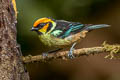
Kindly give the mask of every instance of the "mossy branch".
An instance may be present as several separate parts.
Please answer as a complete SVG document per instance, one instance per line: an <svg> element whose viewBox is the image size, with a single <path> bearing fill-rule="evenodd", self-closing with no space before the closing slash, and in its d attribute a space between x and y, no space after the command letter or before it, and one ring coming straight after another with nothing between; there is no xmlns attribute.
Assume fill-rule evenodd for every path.
<svg viewBox="0 0 120 80"><path fill-rule="evenodd" d="M104 52L108 52L110 53L106 56L104 57L107 58L111 58L109 59L118 58L114 55L120 52L120 45L110 45L105 42L104 42L101 47L95 47L89 48L75 49L73 54L74 54L75 57L83 56L84 55L99 54ZM68 56L67 57L69 51L62 51L60 52L55 53L57 54L52 53L54 54L49 54L47 55L49 56L45 57L42 55L32 56L30 55L22 58L24 63L37 62L35 61L43 62L50 61L54 59L61 59L65 60L69 59Z"/></svg>

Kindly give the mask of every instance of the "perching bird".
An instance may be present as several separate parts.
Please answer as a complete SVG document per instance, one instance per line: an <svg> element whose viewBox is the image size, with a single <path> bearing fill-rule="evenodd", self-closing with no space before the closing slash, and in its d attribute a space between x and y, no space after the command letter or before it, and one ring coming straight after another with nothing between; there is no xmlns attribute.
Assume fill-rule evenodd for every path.
<svg viewBox="0 0 120 80"><path fill-rule="evenodd" d="M109 27L109 25L105 24L91 25L93 24L82 24L78 22L71 22L63 20L57 20L50 18L44 17L46 18L41 18L34 22L36 23L33 24L32 31L33 31L37 32L40 40L46 47L47 49L48 47L48 53L49 53L55 50L63 49L67 47L70 47L70 50L68 54L68 57L72 58L74 57L72 53L73 50L75 45L76 45L76 43L81 41L84 37L85 38L87 32L91 31L92 30L100 28Z"/></svg>

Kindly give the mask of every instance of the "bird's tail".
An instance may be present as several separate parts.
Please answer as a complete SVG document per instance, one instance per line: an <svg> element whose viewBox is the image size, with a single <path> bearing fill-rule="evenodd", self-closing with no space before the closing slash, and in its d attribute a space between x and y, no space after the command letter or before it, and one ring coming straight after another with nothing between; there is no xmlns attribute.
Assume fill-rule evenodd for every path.
<svg viewBox="0 0 120 80"><path fill-rule="evenodd" d="M90 31L96 29L108 27L110 27L110 25L106 24L100 24L96 25L86 25L86 27L84 27L84 30L86 30Z"/></svg>

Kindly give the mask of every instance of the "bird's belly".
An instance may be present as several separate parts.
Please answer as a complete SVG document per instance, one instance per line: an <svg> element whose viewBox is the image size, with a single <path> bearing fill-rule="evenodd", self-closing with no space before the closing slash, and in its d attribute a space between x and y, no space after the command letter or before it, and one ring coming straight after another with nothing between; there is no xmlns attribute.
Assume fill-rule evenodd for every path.
<svg viewBox="0 0 120 80"><path fill-rule="evenodd" d="M61 48L69 46L71 44L70 41L62 39L56 38L52 36L47 36L49 35L45 36L46 35L42 36L44 35L40 36L39 37L40 41L48 48L53 49L57 48Z"/></svg>
<svg viewBox="0 0 120 80"><path fill-rule="evenodd" d="M86 33L89 31L83 31L81 32L80 32L76 34L69 36L63 39L54 37L50 35L43 35L39 36L40 41L47 47L45 48L48 48L50 50L55 49L68 47L69 45L69 47L75 42L81 41L86 35Z"/></svg>
<svg viewBox="0 0 120 80"><path fill-rule="evenodd" d="M88 31L81 31L81 32L74 34L65 38L66 39L70 41L70 43L79 42L84 38L85 38L86 34Z"/></svg>

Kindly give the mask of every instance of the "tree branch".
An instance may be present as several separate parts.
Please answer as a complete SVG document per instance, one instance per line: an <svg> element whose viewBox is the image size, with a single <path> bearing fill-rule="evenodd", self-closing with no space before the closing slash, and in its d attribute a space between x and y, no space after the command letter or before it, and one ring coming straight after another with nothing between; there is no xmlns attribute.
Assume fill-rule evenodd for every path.
<svg viewBox="0 0 120 80"><path fill-rule="evenodd" d="M104 57L107 58L111 58L109 59L116 58L115 55L116 54L120 52L120 45L110 45L105 43L107 42L104 42L101 47L95 47L89 48L75 49L74 52L74 56L77 57L87 55L95 54L99 54L104 52L108 52L110 53L106 56ZM63 52L51 53L53 54L48 54L46 57L42 55L32 56L30 55L22 58L24 63L28 63L37 61L42 62L50 61L54 59L61 59L65 60L69 59L68 56L67 57L69 51L61 51Z"/></svg>

